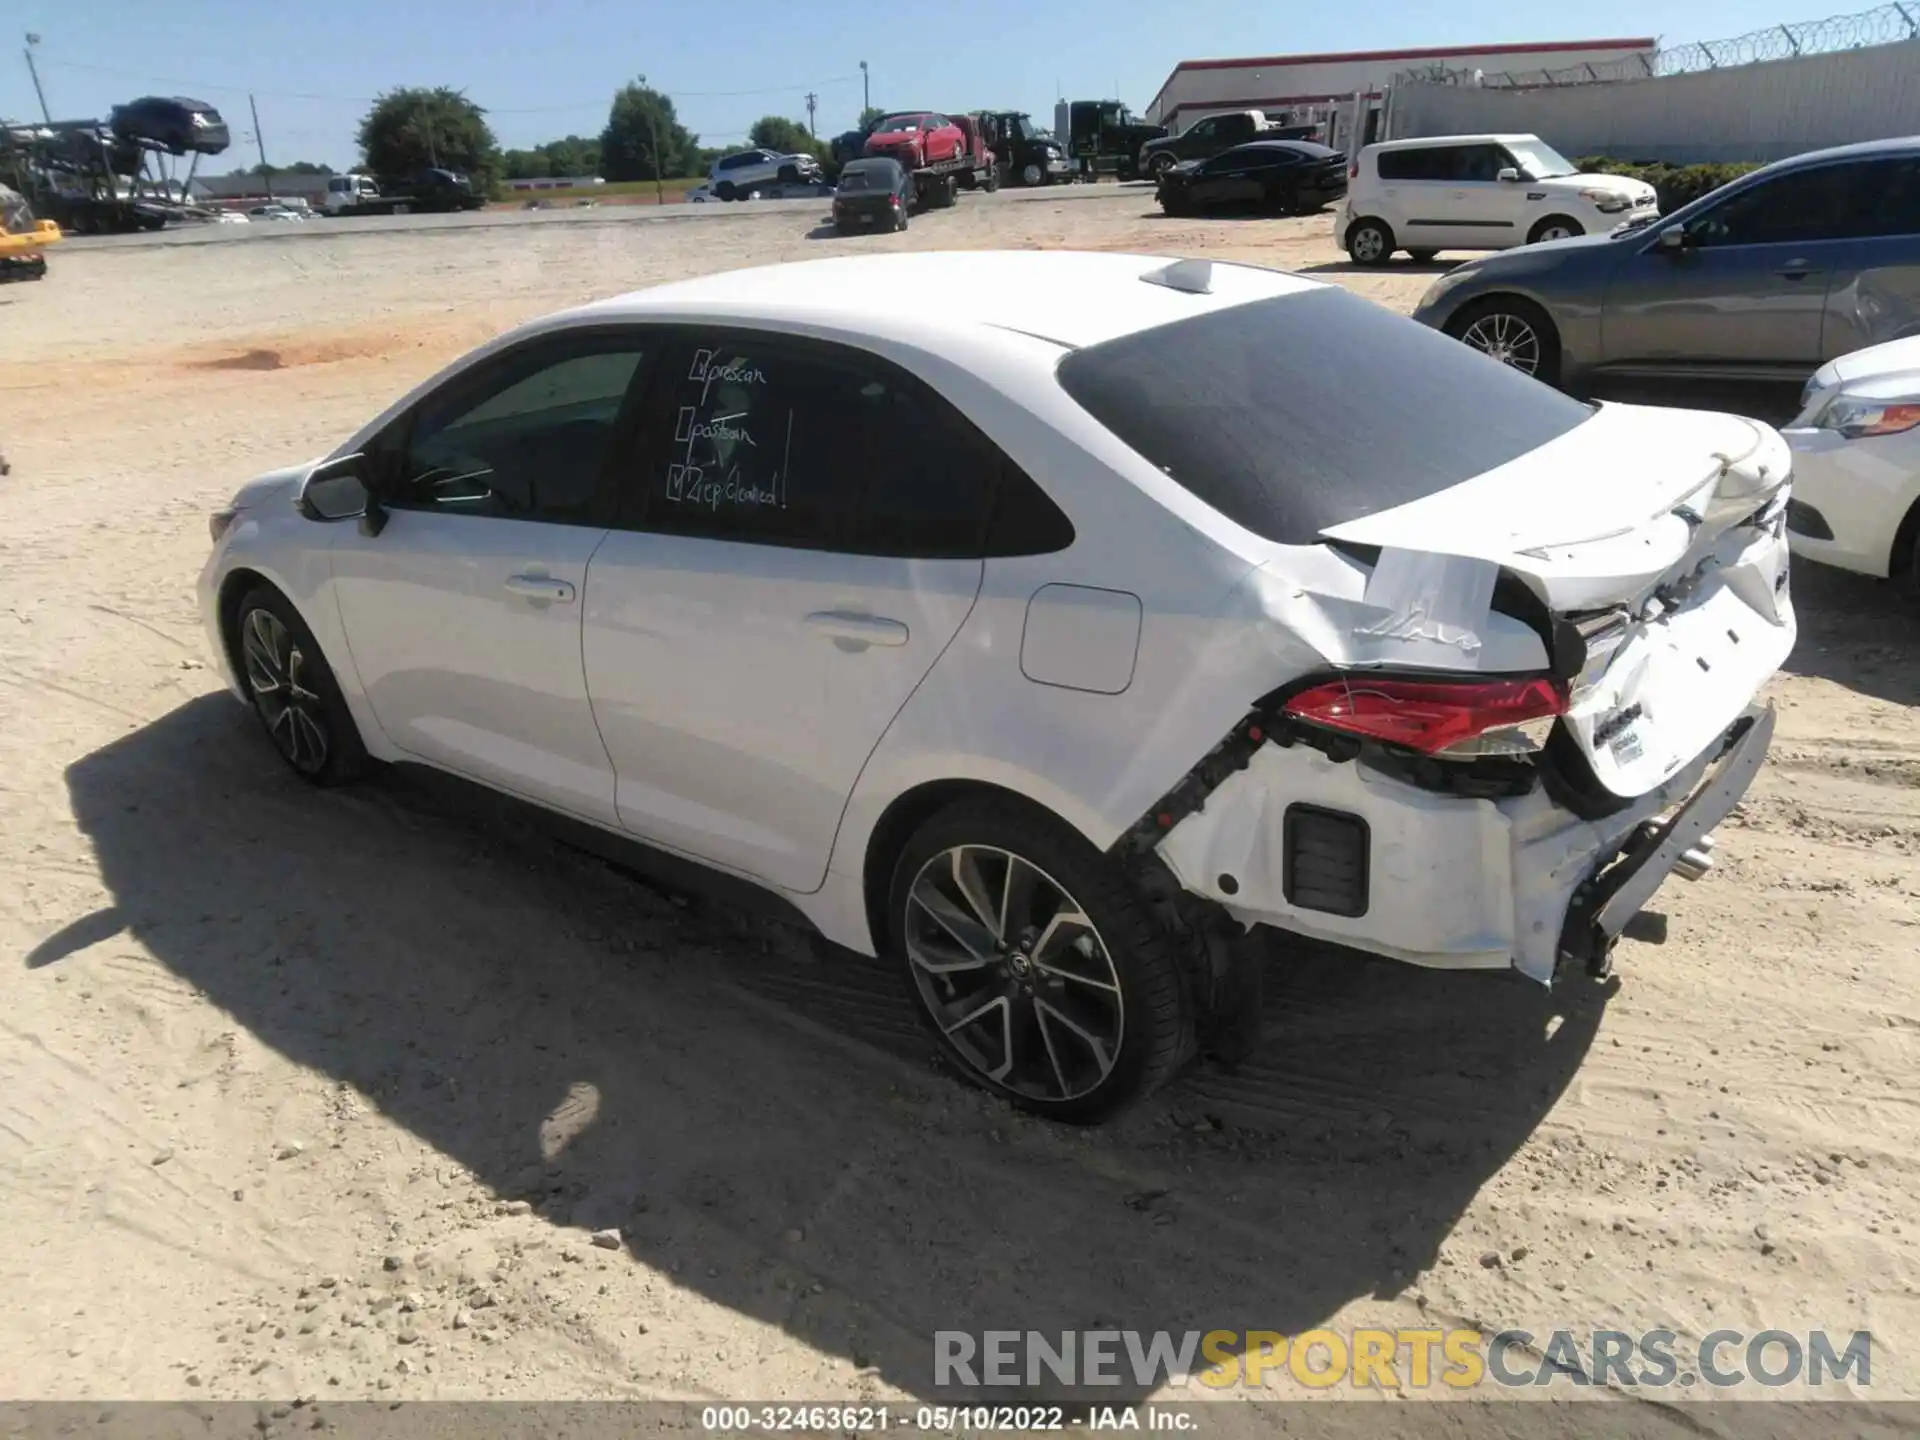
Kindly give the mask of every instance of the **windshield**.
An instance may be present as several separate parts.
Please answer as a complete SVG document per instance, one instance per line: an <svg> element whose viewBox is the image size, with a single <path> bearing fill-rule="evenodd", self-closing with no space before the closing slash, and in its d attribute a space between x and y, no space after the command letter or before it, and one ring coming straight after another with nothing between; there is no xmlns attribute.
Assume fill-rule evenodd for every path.
<svg viewBox="0 0 1920 1440"><path fill-rule="evenodd" d="M1579 173L1575 165L1543 141L1533 140L1506 142L1504 147L1517 162L1527 177L1536 180L1575 175Z"/></svg>
<svg viewBox="0 0 1920 1440"><path fill-rule="evenodd" d="M1446 490L1553 441L1591 417L1592 408L1430 329L1342 289L1329 287L1233 306L1080 349L1061 361L1056 376L1071 398L1150 463L1231 520L1262 537L1285 544L1313 544L1324 530Z"/></svg>

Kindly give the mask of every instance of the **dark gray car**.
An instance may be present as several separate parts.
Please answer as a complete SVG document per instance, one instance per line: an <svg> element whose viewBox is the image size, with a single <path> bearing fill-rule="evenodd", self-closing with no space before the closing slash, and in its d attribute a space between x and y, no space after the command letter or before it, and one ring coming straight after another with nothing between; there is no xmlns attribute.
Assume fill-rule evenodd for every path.
<svg viewBox="0 0 1920 1440"><path fill-rule="evenodd" d="M1530 245L1466 262L1434 282L1413 317L1542 379L1576 391L1605 376L1799 381L1828 360L1869 345L1920 333L1920 136L1812 152L1767 166L1641 228Z"/></svg>

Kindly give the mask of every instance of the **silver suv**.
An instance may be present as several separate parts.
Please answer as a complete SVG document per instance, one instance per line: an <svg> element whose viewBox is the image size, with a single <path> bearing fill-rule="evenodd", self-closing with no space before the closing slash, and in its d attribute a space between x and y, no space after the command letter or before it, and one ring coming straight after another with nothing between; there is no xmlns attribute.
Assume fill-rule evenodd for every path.
<svg viewBox="0 0 1920 1440"><path fill-rule="evenodd" d="M823 176L816 157L800 154L785 154L767 149L755 149L722 157L712 164L709 179L714 195L723 200L748 199L758 190L778 184L796 184L818 182Z"/></svg>

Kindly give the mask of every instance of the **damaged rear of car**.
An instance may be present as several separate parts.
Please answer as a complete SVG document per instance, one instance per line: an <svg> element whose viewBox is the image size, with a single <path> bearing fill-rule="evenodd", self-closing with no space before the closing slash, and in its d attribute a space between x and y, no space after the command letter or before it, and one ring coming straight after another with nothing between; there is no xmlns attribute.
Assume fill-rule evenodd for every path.
<svg viewBox="0 0 1920 1440"><path fill-rule="evenodd" d="M1614 945L1669 874L1697 880L1712 865L1713 829L1740 800L1765 757L1774 715L1755 698L1795 641L1785 530L1790 452L1771 428L1728 415L1581 403L1346 293L1327 289L1224 308L1075 351L1058 366L1066 393L1134 451L1268 548L1219 617L1219 643L1245 652L1246 717L1144 817L1125 843L1158 856L1188 894L1242 927L1270 926L1428 967L1517 970L1544 983L1569 962L1604 975Z"/></svg>

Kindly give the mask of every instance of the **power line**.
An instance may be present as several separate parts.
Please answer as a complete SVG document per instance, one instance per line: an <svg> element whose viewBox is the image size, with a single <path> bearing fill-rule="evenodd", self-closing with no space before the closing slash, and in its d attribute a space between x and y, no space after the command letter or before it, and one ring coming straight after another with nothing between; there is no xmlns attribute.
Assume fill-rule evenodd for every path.
<svg viewBox="0 0 1920 1440"><path fill-rule="evenodd" d="M378 97L329 95L306 92L284 92L147 74L115 67L45 58L42 63L59 68L104 74L204 93L225 94L264 94L273 99L352 105L372 105ZM691 99L740 98L793 92L854 83L862 77L857 74L753 89L724 91L660 91L672 100ZM482 107L489 115L528 115L597 112L605 108L605 102L577 102L565 105L537 107Z"/></svg>

